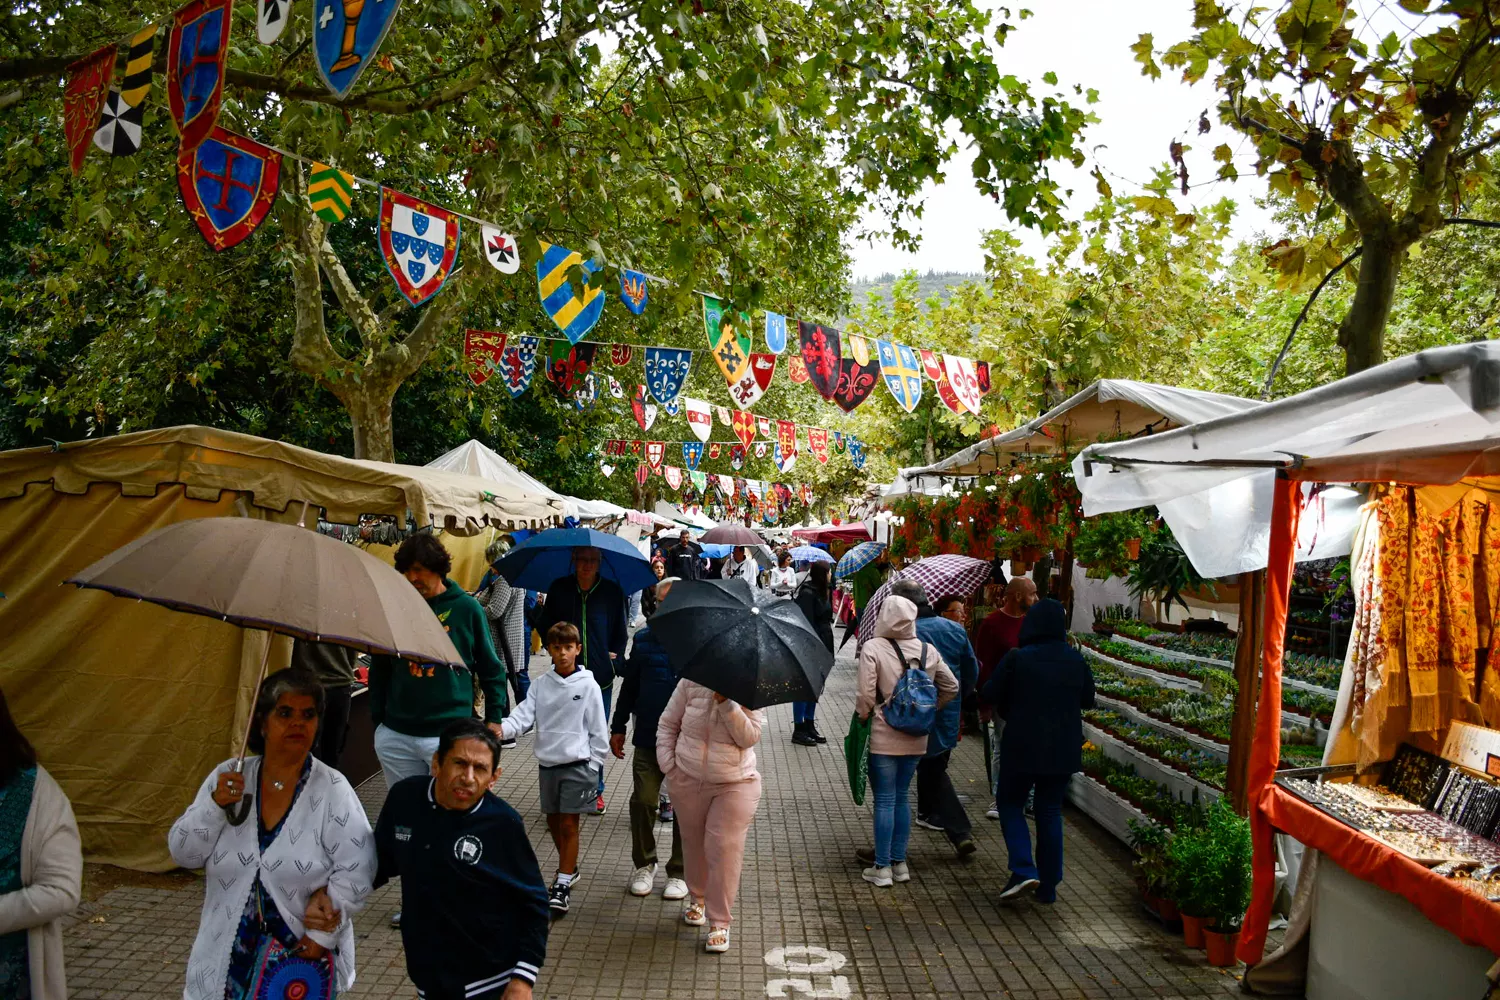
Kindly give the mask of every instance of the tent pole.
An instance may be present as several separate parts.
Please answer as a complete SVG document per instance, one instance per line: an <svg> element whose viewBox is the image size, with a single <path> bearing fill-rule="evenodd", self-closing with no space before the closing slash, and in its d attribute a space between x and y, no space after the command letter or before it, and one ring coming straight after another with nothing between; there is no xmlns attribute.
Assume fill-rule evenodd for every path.
<svg viewBox="0 0 1500 1000"><path fill-rule="evenodd" d="M1234 674L1237 685L1231 727L1227 773L1227 792L1234 810L1241 816L1248 815L1247 786L1249 751L1255 731L1256 707L1259 696L1259 670L1263 630L1265 571L1259 570L1240 574L1239 580L1239 631L1234 660Z"/></svg>

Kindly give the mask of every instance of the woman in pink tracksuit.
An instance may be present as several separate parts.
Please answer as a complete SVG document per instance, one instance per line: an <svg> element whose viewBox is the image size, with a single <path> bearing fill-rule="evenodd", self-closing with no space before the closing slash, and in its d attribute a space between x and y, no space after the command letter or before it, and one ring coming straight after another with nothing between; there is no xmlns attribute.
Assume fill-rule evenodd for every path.
<svg viewBox="0 0 1500 1000"><path fill-rule="evenodd" d="M657 762L670 783L683 849L686 879L690 893L683 912L684 923L693 926L711 925L705 950L719 954L728 950L732 907L739 885L746 837L762 792L753 748L760 738L764 719L763 712L748 709L686 678L679 682L661 717L657 733Z"/></svg>

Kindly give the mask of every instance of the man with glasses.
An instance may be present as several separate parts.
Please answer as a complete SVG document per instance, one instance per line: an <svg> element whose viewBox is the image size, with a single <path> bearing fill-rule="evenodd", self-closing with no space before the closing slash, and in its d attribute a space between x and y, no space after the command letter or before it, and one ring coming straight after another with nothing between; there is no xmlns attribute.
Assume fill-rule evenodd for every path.
<svg viewBox="0 0 1500 1000"><path fill-rule="evenodd" d="M556 622L569 622L578 629L583 650L578 660L592 673L602 692L606 722L610 715L616 661L624 657L628 637L625 594L617 582L600 576L601 554L596 547L580 547L573 551L573 573L556 580L547 588L545 602L538 609L536 628L544 635ZM599 815L605 812L604 794L605 783L601 770L594 814Z"/></svg>

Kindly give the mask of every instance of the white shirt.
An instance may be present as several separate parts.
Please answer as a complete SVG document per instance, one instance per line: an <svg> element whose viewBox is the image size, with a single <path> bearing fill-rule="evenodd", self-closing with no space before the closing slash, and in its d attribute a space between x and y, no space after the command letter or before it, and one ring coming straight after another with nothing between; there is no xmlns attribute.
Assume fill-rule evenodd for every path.
<svg viewBox="0 0 1500 1000"><path fill-rule="evenodd" d="M721 572L721 577L725 579L731 579L735 577L743 577L754 590L757 586L758 576L758 565L754 557L748 555L743 562L737 562L732 554L726 559Z"/></svg>
<svg viewBox="0 0 1500 1000"><path fill-rule="evenodd" d="M590 671L580 666L564 678L554 670L533 679L526 697L502 723L502 738L513 738L536 728L534 752L540 766L553 766L587 760L602 767L609 753L607 725L605 719L601 689Z"/></svg>
<svg viewBox="0 0 1500 1000"><path fill-rule="evenodd" d="M778 567L770 571L768 587L774 592L783 595L789 595L796 589L797 575L795 569L791 567Z"/></svg>

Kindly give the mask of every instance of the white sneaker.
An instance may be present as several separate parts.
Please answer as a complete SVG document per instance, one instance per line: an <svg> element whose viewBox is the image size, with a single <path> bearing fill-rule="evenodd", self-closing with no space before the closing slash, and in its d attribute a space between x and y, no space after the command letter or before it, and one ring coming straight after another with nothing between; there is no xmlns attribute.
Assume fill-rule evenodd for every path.
<svg viewBox="0 0 1500 1000"><path fill-rule="evenodd" d="M999 820L999 813L997 808L992 806L985 813L986 818L990 820Z"/></svg>
<svg viewBox="0 0 1500 1000"><path fill-rule="evenodd" d="M688 894L688 887L684 879L668 877L662 895L664 900L675 901L686 898Z"/></svg>
<svg viewBox="0 0 1500 1000"><path fill-rule="evenodd" d="M650 896L653 887L656 868L654 864L635 869L629 884L629 894L639 897Z"/></svg>
<svg viewBox="0 0 1500 1000"><path fill-rule="evenodd" d="M893 873L891 867L871 867L863 870L862 876L864 880L878 887L889 887L893 885Z"/></svg>
<svg viewBox="0 0 1500 1000"><path fill-rule="evenodd" d="M902 883L909 882L911 878L908 862L894 862L891 867L892 878L894 882Z"/></svg>

